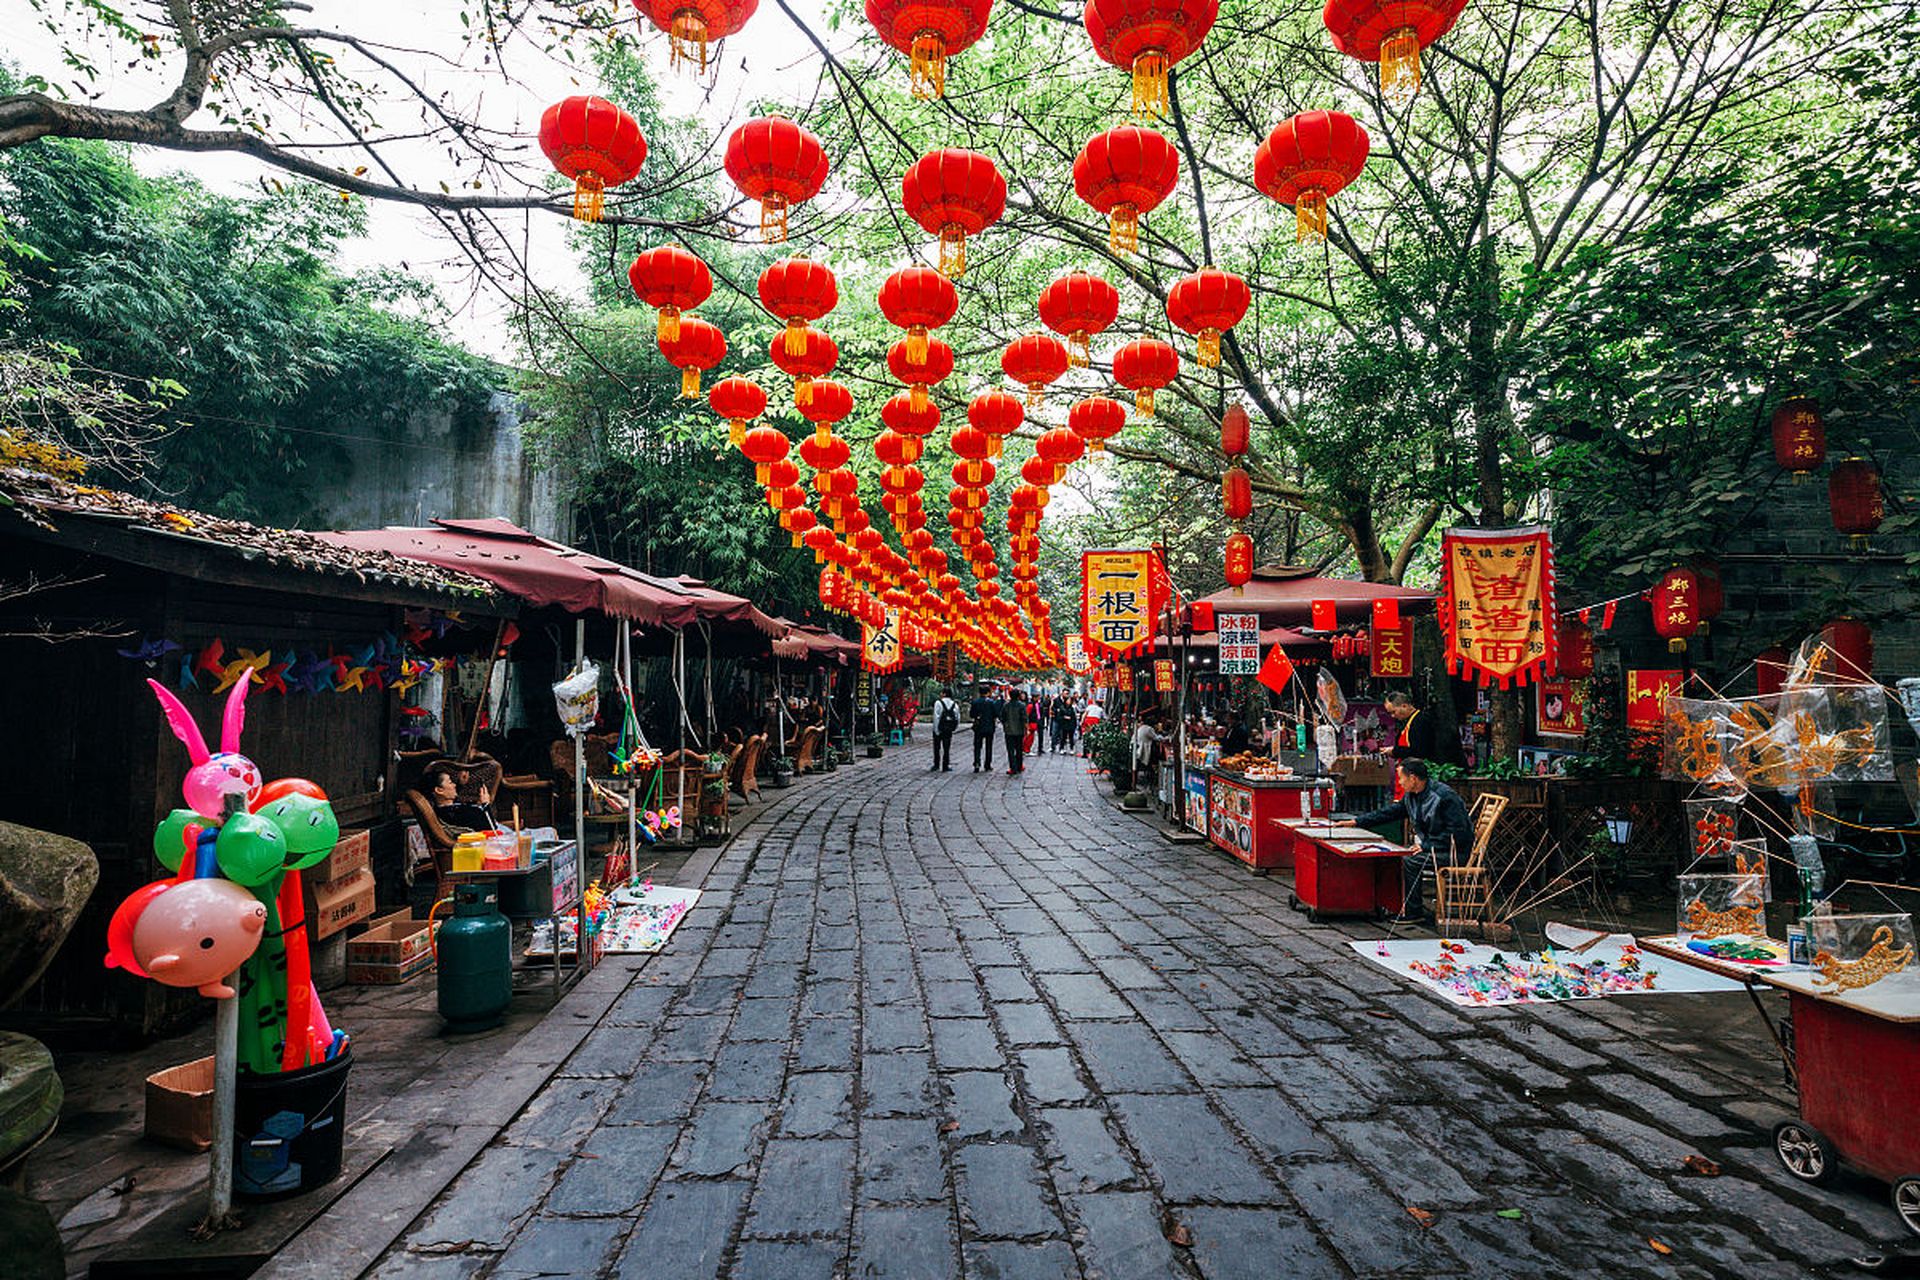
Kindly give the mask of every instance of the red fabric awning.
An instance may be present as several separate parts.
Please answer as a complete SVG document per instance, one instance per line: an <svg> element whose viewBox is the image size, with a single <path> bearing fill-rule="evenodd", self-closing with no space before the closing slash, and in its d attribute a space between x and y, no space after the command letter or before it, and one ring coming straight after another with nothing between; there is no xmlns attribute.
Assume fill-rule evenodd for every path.
<svg viewBox="0 0 1920 1280"><path fill-rule="evenodd" d="M1338 622L1343 626L1369 623L1372 601L1389 598L1399 601L1401 613L1413 616L1433 611L1434 592L1358 580L1320 577L1307 568L1294 566L1271 566L1255 569L1252 579L1238 594L1230 587L1201 598L1203 602L1212 604L1216 612L1257 613L1264 625L1298 626L1310 623L1314 600L1332 600L1338 607Z"/></svg>

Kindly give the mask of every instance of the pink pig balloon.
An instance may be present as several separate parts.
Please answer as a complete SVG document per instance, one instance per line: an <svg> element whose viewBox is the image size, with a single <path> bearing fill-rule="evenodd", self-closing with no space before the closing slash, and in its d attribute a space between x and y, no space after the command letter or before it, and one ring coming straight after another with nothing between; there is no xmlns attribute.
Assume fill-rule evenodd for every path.
<svg viewBox="0 0 1920 1280"><path fill-rule="evenodd" d="M210 878L182 881L150 901L134 924L131 950L144 973L165 985L198 988L200 994L218 999L232 998L236 993L223 979L250 957L260 944L266 917L265 907L253 895L230 881Z"/></svg>
<svg viewBox="0 0 1920 1280"><path fill-rule="evenodd" d="M262 781L260 769L248 757L232 752L217 752L204 763L196 765L187 772L182 784L183 794L188 806L201 815L217 819L225 815L225 797L230 794L244 797L243 809L248 808L261 791Z"/></svg>

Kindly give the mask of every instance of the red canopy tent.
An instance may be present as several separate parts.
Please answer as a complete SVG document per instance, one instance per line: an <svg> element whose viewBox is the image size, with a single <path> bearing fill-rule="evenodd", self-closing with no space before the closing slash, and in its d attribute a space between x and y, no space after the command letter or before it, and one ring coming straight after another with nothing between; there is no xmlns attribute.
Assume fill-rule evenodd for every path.
<svg viewBox="0 0 1920 1280"><path fill-rule="evenodd" d="M1201 602L1212 604L1217 613L1256 613L1264 626L1303 626L1311 623L1313 601L1334 601L1340 625L1359 625L1370 621L1372 602L1381 599L1397 600L1402 615L1418 615L1433 611L1436 597L1433 592L1387 584L1319 576L1310 568L1302 566L1267 566L1254 570L1252 578L1238 593L1230 587L1203 597Z"/></svg>

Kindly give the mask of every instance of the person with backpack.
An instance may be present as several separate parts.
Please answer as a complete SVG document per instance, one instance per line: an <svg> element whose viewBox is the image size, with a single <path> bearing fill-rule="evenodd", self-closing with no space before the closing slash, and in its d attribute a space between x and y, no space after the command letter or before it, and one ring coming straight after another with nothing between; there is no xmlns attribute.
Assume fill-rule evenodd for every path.
<svg viewBox="0 0 1920 1280"><path fill-rule="evenodd" d="M1002 704L1002 715L1009 776L1024 773L1024 759L1023 746L1028 730L1027 703L1018 690L1009 688L1005 700Z"/></svg>
<svg viewBox="0 0 1920 1280"><path fill-rule="evenodd" d="M961 716L960 707L954 698L951 688L943 688L940 696L935 702L932 713L933 729L933 762L929 771L951 771L951 756L952 740L959 727Z"/></svg>

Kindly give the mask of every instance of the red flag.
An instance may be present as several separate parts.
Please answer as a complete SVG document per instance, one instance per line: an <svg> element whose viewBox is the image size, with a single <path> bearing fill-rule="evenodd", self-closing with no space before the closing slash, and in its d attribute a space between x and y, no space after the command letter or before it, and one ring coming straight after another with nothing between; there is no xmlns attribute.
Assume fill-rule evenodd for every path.
<svg viewBox="0 0 1920 1280"><path fill-rule="evenodd" d="M1311 605L1312 615L1312 629L1320 631L1331 631L1337 628L1337 611L1335 602L1331 600L1314 600Z"/></svg>
<svg viewBox="0 0 1920 1280"><path fill-rule="evenodd" d="M1616 615L1617 603L1609 602L1603 608L1601 628L1603 631L1610 630L1614 623Z"/></svg>
<svg viewBox="0 0 1920 1280"><path fill-rule="evenodd" d="M1256 677L1259 682L1275 692L1284 694L1295 673L1294 666L1281 645L1276 643L1271 648Z"/></svg>
<svg viewBox="0 0 1920 1280"><path fill-rule="evenodd" d="M1215 610L1212 602L1198 601L1191 606L1190 615L1191 629L1196 632L1206 632L1215 630Z"/></svg>
<svg viewBox="0 0 1920 1280"><path fill-rule="evenodd" d="M1397 631L1400 627L1400 617L1398 599L1388 597L1374 600L1372 606L1373 628L1382 631Z"/></svg>

